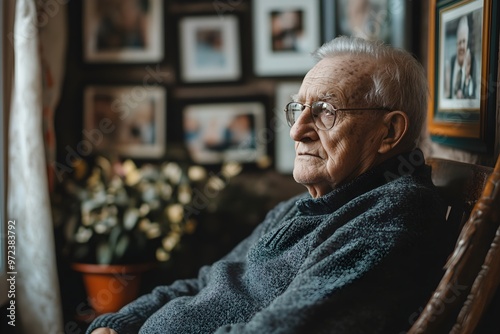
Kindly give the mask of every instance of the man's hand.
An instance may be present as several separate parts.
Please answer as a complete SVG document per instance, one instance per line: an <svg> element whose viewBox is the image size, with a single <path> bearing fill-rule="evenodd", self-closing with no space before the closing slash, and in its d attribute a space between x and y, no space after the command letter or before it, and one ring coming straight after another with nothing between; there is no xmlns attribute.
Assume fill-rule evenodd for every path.
<svg viewBox="0 0 500 334"><path fill-rule="evenodd" d="M114 330L109 328L105 328L101 327L103 328L98 328L91 332L91 334L119 334Z"/></svg>

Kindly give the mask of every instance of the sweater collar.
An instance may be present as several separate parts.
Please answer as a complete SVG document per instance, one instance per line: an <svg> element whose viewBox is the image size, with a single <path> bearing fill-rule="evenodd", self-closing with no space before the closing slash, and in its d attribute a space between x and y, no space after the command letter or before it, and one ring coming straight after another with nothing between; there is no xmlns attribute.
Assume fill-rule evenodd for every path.
<svg viewBox="0 0 500 334"><path fill-rule="evenodd" d="M401 177L405 175L420 175L426 172L430 174L430 168L425 165L425 161L423 153L420 149L416 149L409 152L406 152L390 158L354 179L346 183L341 185L322 197L317 198L313 198L309 195L304 198L300 199L296 202L298 210L303 213L326 214L336 210L355 198L369 191Z"/></svg>

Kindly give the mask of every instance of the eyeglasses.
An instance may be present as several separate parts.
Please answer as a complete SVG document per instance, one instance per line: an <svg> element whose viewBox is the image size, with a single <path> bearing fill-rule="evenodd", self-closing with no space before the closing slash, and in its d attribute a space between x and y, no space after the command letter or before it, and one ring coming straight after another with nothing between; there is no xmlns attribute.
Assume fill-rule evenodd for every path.
<svg viewBox="0 0 500 334"><path fill-rule="evenodd" d="M372 110L380 110L389 111L389 109L380 107L368 108L344 108L338 109L334 107L330 103L321 101L312 102L312 105L304 104L297 102L291 102L287 104L284 110L285 112L288 125L292 127L301 114L305 109L307 107L311 108L311 112L314 123L319 130L328 130L332 128L335 123L336 117L338 111Z"/></svg>

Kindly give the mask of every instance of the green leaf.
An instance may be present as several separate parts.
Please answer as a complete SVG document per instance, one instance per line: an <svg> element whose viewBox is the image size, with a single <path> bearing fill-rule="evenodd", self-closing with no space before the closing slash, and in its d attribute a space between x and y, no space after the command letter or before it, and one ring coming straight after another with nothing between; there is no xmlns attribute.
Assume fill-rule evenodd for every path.
<svg viewBox="0 0 500 334"><path fill-rule="evenodd" d="M115 258L115 260L121 259L127 250L130 244L130 238L128 234L122 234L117 244L114 252Z"/></svg>
<svg viewBox="0 0 500 334"><path fill-rule="evenodd" d="M99 264L110 264L112 260L113 254L112 250L109 244L105 241L103 241L98 244L96 252L97 262Z"/></svg>
<svg viewBox="0 0 500 334"><path fill-rule="evenodd" d="M140 214L138 209L136 208L128 208L125 213L124 216L124 227L128 230L132 230L135 226L137 224L138 220Z"/></svg>

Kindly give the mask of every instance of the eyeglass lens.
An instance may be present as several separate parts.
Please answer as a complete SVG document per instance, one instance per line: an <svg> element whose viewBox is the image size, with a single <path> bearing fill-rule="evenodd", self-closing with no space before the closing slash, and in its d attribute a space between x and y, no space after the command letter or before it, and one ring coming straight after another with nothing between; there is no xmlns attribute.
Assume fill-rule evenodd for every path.
<svg viewBox="0 0 500 334"><path fill-rule="evenodd" d="M315 101L311 106L311 112L315 125L320 129L326 130L331 129L335 121L335 109L328 103L320 101ZM292 102L287 105L286 111L287 121L291 127L299 117L302 111L308 106L297 102Z"/></svg>

